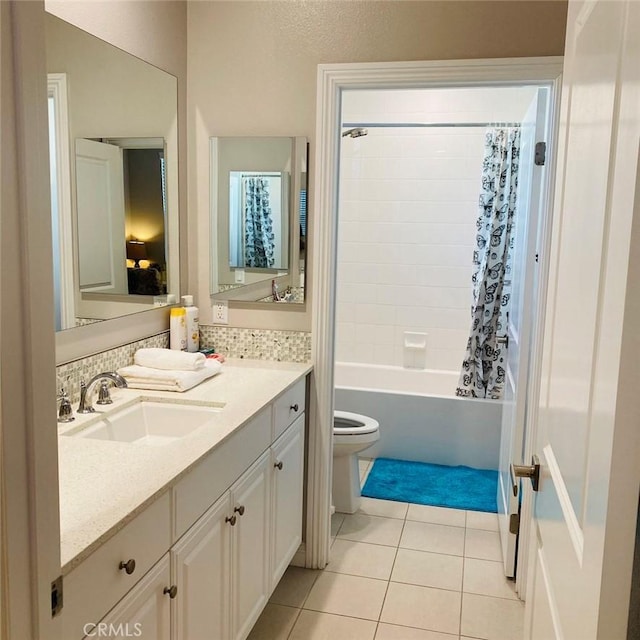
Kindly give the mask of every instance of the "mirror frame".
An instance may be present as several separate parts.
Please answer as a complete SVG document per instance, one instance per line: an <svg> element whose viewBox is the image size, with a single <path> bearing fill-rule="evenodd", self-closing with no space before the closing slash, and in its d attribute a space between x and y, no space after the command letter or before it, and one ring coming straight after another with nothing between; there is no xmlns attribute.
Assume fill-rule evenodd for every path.
<svg viewBox="0 0 640 640"><path fill-rule="evenodd" d="M270 281L275 280L298 288L308 269L309 210L307 205L306 224L306 245L303 268L300 268L299 251L294 249L300 243L300 201L299 196L302 186L302 173L306 173L306 191L309 187L309 142L306 136L212 136L209 141L210 175L210 199L208 212L210 229L208 264L209 297L212 303L223 300L233 307L251 309L270 309L299 311L305 310L308 297L305 286L303 300L299 302L278 303L274 308L274 302L243 298L242 296L254 296L254 291L260 291L261 297L268 297L271 288ZM214 264L217 258L218 246L218 228L214 223L218 215L218 179L216 163L218 140L231 138L248 139L288 138L291 142L291 160L296 169L291 171L290 190L293 195L290 199L290 220L297 220L298 224L289 225L289 260L291 264L298 256L298 265L296 269L289 267L287 275L277 276L278 269L265 269L265 278L255 283L251 283L232 288L227 291L216 293L212 291L214 284L214 275L217 269ZM248 266L245 271L250 272L256 271ZM306 168L306 172L298 171L298 167ZM223 242L228 243L228 238L223 238ZM241 298L234 297L239 292ZM268 289L267 295L261 295Z"/></svg>
<svg viewBox="0 0 640 640"><path fill-rule="evenodd" d="M56 349L56 366L86 357L168 331L170 309L174 304L161 307L150 307L121 316L107 319L94 323L54 332ZM176 217L167 230L173 237L173 244L176 258L178 298L185 288L187 273L187 266L185 253L182 249L186 240L186 227L181 200L181 186L184 178L182 141L181 130L183 126L184 118L179 78L173 73L160 66L130 52L89 31L69 22L55 13L46 11L45 14L63 22L106 45L166 74L172 78L175 83L175 151L176 163L175 176L172 180Z"/></svg>

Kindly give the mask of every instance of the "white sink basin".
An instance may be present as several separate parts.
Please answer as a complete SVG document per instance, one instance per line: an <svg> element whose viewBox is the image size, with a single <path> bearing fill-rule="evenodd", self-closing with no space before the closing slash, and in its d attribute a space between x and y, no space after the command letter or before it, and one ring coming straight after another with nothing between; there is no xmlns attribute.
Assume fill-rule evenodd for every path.
<svg viewBox="0 0 640 640"><path fill-rule="evenodd" d="M68 435L79 438L85 438L151 445L164 445L188 435L197 429L213 421L220 409L216 408L148 401L142 401L135 404L116 411L105 416L96 423Z"/></svg>

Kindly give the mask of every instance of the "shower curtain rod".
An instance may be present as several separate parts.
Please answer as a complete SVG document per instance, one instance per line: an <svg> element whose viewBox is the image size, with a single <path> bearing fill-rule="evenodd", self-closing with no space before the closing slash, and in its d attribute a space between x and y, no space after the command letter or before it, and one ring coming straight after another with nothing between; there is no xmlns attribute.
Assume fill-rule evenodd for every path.
<svg viewBox="0 0 640 640"><path fill-rule="evenodd" d="M342 124L343 128L428 128L447 128L464 127L468 128L477 127L494 127L517 128L521 127L521 123L498 123L494 122L474 123L470 122L458 123L360 123L346 122Z"/></svg>

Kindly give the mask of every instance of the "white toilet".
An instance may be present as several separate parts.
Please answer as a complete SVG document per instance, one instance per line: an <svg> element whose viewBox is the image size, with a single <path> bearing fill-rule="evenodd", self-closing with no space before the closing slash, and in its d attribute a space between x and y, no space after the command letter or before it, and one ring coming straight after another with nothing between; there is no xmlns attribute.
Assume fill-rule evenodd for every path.
<svg viewBox="0 0 640 640"><path fill-rule="evenodd" d="M335 511L345 513L353 513L357 511L360 505L361 495L358 460L357 454L374 444L379 438L379 421L367 416L343 411L334 411L333 444L333 475L332 494Z"/></svg>

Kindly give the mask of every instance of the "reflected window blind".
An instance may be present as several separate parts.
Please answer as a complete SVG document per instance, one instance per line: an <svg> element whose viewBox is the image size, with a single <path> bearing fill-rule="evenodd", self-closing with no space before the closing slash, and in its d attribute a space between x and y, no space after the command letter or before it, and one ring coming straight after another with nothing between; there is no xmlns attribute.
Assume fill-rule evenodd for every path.
<svg viewBox="0 0 640 640"><path fill-rule="evenodd" d="M300 191L300 218L301 236L307 236L307 193L305 188Z"/></svg>

